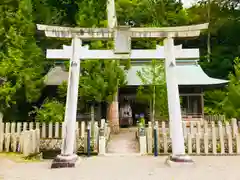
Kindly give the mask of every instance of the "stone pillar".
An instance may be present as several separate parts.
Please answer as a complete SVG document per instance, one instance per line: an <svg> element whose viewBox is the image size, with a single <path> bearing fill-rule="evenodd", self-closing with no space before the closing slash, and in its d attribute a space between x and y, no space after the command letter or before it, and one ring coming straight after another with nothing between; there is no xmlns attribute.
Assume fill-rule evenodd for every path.
<svg viewBox="0 0 240 180"><path fill-rule="evenodd" d="M79 54L78 54L81 49L81 40L78 38L74 37L72 41L72 58L70 59L69 76L68 82L67 97L66 103L65 116L63 128L63 135L62 146L61 155L58 155L53 161L51 168L73 167L75 167L75 164L78 159L78 156L77 156L74 151L75 141L76 132L75 134L76 124L77 105L78 101L78 90L80 71L80 65Z"/></svg>
<svg viewBox="0 0 240 180"><path fill-rule="evenodd" d="M165 64L166 81L167 87L168 105L169 115L170 131L172 142L172 154L167 160L167 162L193 162L190 158L185 156L184 138L183 133L182 122L181 111L179 93L178 84L176 79L177 75L175 72L176 64L174 48L174 39L171 37L167 37L164 41Z"/></svg>

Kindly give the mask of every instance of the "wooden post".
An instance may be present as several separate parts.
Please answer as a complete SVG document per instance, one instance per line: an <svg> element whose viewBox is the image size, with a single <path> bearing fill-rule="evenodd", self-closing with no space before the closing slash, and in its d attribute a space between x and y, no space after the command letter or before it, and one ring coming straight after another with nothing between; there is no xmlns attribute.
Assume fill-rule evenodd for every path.
<svg viewBox="0 0 240 180"><path fill-rule="evenodd" d="M11 133L15 133L16 131L16 124L17 123L13 122L11 124L11 130L10 131Z"/></svg>
<svg viewBox="0 0 240 180"><path fill-rule="evenodd" d="M216 148L217 144L216 137L215 122L212 121L211 123L212 127L212 150L213 154L217 154L217 149Z"/></svg>
<svg viewBox="0 0 240 180"><path fill-rule="evenodd" d="M187 138L188 136L188 154L192 154L192 134L190 133L189 132Z"/></svg>
<svg viewBox="0 0 240 180"><path fill-rule="evenodd" d="M42 138L46 138L46 123L44 121L42 124Z"/></svg>
<svg viewBox="0 0 240 180"><path fill-rule="evenodd" d="M36 128L34 129L40 129L40 123L38 122L36 122Z"/></svg>
<svg viewBox="0 0 240 180"><path fill-rule="evenodd" d="M185 140L186 139L188 134L187 130L186 123L185 121L182 122L183 128L183 132Z"/></svg>
<svg viewBox="0 0 240 180"><path fill-rule="evenodd" d="M204 153L207 154L208 154L208 148L209 150L208 145L208 133L204 133Z"/></svg>
<svg viewBox="0 0 240 180"><path fill-rule="evenodd" d="M53 125L51 121L48 125L48 138L52 138L53 136Z"/></svg>
<svg viewBox="0 0 240 180"><path fill-rule="evenodd" d="M238 133L238 129L237 122L236 118L232 118L231 120L232 130L233 138L236 138L236 136Z"/></svg>
<svg viewBox="0 0 240 180"><path fill-rule="evenodd" d="M5 123L5 134L10 133L10 123Z"/></svg>
<svg viewBox="0 0 240 180"><path fill-rule="evenodd" d="M56 122L55 125L55 132L54 136L55 138L59 138L59 122Z"/></svg>
<svg viewBox="0 0 240 180"><path fill-rule="evenodd" d="M2 121L2 115L0 112L0 152L4 151L3 150L4 136L4 123Z"/></svg>
<svg viewBox="0 0 240 180"><path fill-rule="evenodd" d="M233 153L233 149L232 144L233 143L232 139L232 135L231 128L228 121L227 123L226 121L226 130L228 145L228 153L231 154Z"/></svg>
<svg viewBox="0 0 240 180"><path fill-rule="evenodd" d="M23 139L24 137L23 142L24 140L23 145L23 154L26 158L30 153L29 149L30 143L30 132L28 131L24 131L24 135Z"/></svg>
<svg viewBox="0 0 240 180"><path fill-rule="evenodd" d="M17 124L17 134L20 135L21 131L22 124L23 123L19 122Z"/></svg>
<svg viewBox="0 0 240 180"><path fill-rule="evenodd" d="M40 151L40 129L36 129L35 132L36 130L36 152L39 153Z"/></svg>
<svg viewBox="0 0 240 180"><path fill-rule="evenodd" d="M220 120L218 123L219 132L220 144L221 150L221 154L224 154L225 153L224 140L223 132L222 127L222 123Z"/></svg>
<svg viewBox="0 0 240 180"><path fill-rule="evenodd" d="M81 121L81 138L84 138L85 136L85 121Z"/></svg>
<svg viewBox="0 0 240 180"><path fill-rule="evenodd" d="M152 150L153 146L153 134L152 123L150 122L148 122L147 135L147 152L151 154L153 152L153 148Z"/></svg>
<svg viewBox="0 0 240 180"><path fill-rule="evenodd" d="M94 134L93 132L94 138L93 136L94 142L94 149L97 150L98 148L98 144L99 132L98 123L97 120L94 124Z"/></svg>
<svg viewBox="0 0 240 180"><path fill-rule="evenodd" d="M101 127L99 130L99 155L105 155L106 151L106 140L104 134L104 129Z"/></svg>
<svg viewBox="0 0 240 180"><path fill-rule="evenodd" d="M235 141L236 139L236 153L239 154L240 154L240 134L237 134Z"/></svg>
<svg viewBox="0 0 240 180"><path fill-rule="evenodd" d="M33 122L30 122L29 125L29 130L32 130L33 128Z"/></svg>
<svg viewBox="0 0 240 180"><path fill-rule="evenodd" d="M201 149L200 144L200 134L198 133L197 132L195 138L196 136L196 153L199 154L202 152L199 150L201 150L200 147Z"/></svg>
<svg viewBox="0 0 240 180"><path fill-rule="evenodd" d="M147 152L147 144L146 140L145 127L140 127L139 132L139 137L140 149L140 153L141 155L145 155Z"/></svg>
<svg viewBox="0 0 240 180"><path fill-rule="evenodd" d="M162 134L163 138L163 143L164 153L168 153L168 141L167 134L165 133Z"/></svg>
<svg viewBox="0 0 240 180"><path fill-rule="evenodd" d="M34 130L30 130L31 140L31 153L35 153L36 151L36 144L37 146L36 137L36 131Z"/></svg>
<svg viewBox="0 0 240 180"><path fill-rule="evenodd" d="M28 124L29 123L25 122L23 124L23 131L27 131L27 128Z"/></svg>

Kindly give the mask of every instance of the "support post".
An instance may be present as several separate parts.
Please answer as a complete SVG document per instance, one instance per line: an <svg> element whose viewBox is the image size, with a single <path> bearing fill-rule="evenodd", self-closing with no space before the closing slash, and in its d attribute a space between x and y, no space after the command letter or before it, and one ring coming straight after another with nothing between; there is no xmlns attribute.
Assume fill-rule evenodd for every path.
<svg viewBox="0 0 240 180"><path fill-rule="evenodd" d="M176 63L174 47L174 39L170 36L168 36L164 41L165 66L166 79L167 89L168 103L169 117L170 127L170 131L172 142L172 155L167 159L167 163L170 165L174 162L182 162L186 163L187 162L191 163L193 162L189 157L185 155L184 138L183 134L182 121L180 103L178 84L176 78L177 74L175 72L176 67Z"/></svg>
<svg viewBox="0 0 240 180"><path fill-rule="evenodd" d="M147 146L146 137L145 126L141 126L139 130L139 138L140 150L140 154L143 155L147 154Z"/></svg>
<svg viewBox="0 0 240 180"><path fill-rule="evenodd" d="M104 135L104 129L102 126L99 131L99 153L97 154L102 155L104 156L106 152L105 148L106 150L106 139Z"/></svg>
<svg viewBox="0 0 240 180"><path fill-rule="evenodd" d="M68 82L67 97L66 104L65 117L63 127L63 137L61 155L58 155L53 161L51 168L75 167L75 164L79 157L75 154L74 150L76 122L77 107L78 97L78 86L79 82L80 68L79 51L81 51L82 46L81 41L79 38L74 37L72 40L72 58L70 59L69 76ZM81 47L79 50L79 45Z"/></svg>

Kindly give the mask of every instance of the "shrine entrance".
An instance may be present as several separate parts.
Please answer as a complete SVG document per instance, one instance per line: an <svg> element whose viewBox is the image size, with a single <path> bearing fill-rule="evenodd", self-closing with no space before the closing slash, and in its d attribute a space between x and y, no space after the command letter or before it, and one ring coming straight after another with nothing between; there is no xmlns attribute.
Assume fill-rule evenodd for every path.
<svg viewBox="0 0 240 180"><path fill-rule="evenodd" d="M186 158L189 162L189 158L185 156L185 152L180 103L178 85L176 81L176 75L175 71L176 63L176 59L186 58L188 56L192 56L191 51L194 55L195 50L184 50L174 45L174 38L186 38L199 36L200 31L207 28L208 24L195 25L191 26L171 27L166 28L152 27L136 28L128 26L119 26L117 23L117 19L114 0L107 0L108 28L77 28L61 27L41 25L37 25L38 30L44 30L47 37L72 38L72 46L63 46L63 49L59 50L47 50L47 58L58 59L56 58L70 59L70 63L68 85L65 116L64 125L62 150L61 155L57 156L54 163L58 162L62 168L64 163L68 167L70 162L73 166L78 158L74 153L75 133L78 92L78 87L80 71L80 61L84 59L110 59L108 60L117 59L142 59L149 60L154 59L161 60L165 60L165 68L169 113L169 119L171 128L172 148L173 157L174 161L179 162L176 160ZM131 40L139 38L155 38L163 40L164 47L157 45L155 49L145 49L137 50L131 49ZM90 50L88 46L82 46L82 40L95 40L93 39L114 40L114 49L106 50ZM109 122L113 133L119 133L119 122L118 99L116 95L115 101L112 102L111 117Z"/></svg>

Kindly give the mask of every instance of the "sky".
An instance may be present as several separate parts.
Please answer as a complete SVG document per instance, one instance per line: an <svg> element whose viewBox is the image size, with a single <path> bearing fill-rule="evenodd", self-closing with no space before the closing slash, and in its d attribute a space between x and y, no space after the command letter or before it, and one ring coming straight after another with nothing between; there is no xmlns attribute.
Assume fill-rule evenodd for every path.
<svg viewBox="0 0 240 180"><path fill-rule="evenodd" d="M182 1L184 5L184 7L189 7L194 3L198 1L196 0L182 0Z"/></svg>

